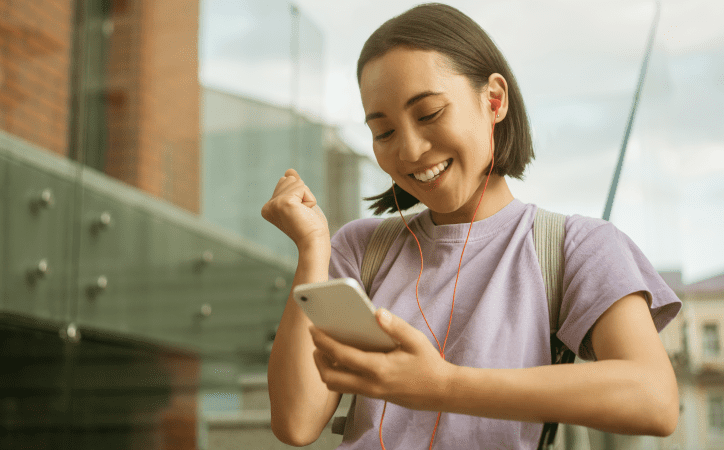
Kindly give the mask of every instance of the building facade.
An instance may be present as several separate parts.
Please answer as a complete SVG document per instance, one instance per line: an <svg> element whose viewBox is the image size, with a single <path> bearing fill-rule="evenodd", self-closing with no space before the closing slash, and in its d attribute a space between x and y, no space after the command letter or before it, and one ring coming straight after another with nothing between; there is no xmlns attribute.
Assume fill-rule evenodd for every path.
<svg viewBox="0 0 724 450"><path fill-rule="evenodd" d="M207 413L251 404L238 381L241 373L263 373L295 268L269 248L201 218L201 105L198 50L201 4L197 1L85 0L0 1L0 297L0 448L73 449L209 449ZM298 17L296 34L313 44L318 41L297 9L284 2L284 17ZM273 149L261 148L251 160L280 159ZM299 73L308 73L309 62L298 56ZM294 105L295 110L306 109L307 99ZM313 179L325 180L324 165ZM294 60L287 40L287 60ZM296 54L306 53L307 47L299 45ZM249 133L244 138L252 141L260 136Z"/></svg>
<svg viewBox="0 0 724 450"><path fill-rule="evenodd" d="M681 409L679 426L672 440L672 445L668 448L713 450L724 448L724 354L722 350L722 344L724 321L724 273L683 287L682 291L683 308L671 333L671 343L676 344L672 359L675 365L681 398Z"/></svg>
<svg viewBox="0 0 724 450"><path fill-rule="evenodd" d="M365 216L363 196L379 193L386 189L387 178L376 162L354 151L339 135L336 128L314 120L289 108L281 107L218 89L206 87L202 89L203 108L202 167L202 215L205 219L265 246L279 255L295 258L296 250L291 240L261 217L260 210L270 197L279 179L288 168L295 168L312 192L326 216L332 234L349 221Z"/></svg>
<svg viewBox="0 0 724 450"><path fill-rule="evenodd" d="M0 12L0 129L61 156L76 160L121 181L195 213L199 213L199 109L198 56L199 0L164 0L149 2L137 0L39 0L27 2L1 2Z"/></svg>
<svg viewBox="0 0 724 450"><path fill-rule="evenodd" d="M659 335L674 367L678 383L680 402L680 415L677 427L672 435L664 438L612 435L608 440L607 449L642 450L646 449L669 450L711 450L724 448L724 355L722 351L722 328L724 324L724 274L705 279L691 284L682 283L681 272L661 272L662 277L681 299L683 304L680 313Z"/></svg>

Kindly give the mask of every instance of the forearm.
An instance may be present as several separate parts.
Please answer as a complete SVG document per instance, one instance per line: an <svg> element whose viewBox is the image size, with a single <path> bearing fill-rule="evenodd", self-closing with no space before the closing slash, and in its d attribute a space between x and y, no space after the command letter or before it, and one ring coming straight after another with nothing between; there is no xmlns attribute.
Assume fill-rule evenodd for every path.
<svg viewBox="0 0 724 450"><path fill-rule="evenodd" d="M272 429L279 439L289 444L300 445L316 439L336 408L340 395L329 391L321 380L312 355L315 348L308 330L311 322L296 304L290 294L277 331L269 361L268 378L272 417ZM301 251L293 285L327 280L330 254L327 242L326 248L322 246Z"/></svg>
<svg viewBox="0 0 724 450"><path fill-rule="evenodd" d="M452 365L444 394L440 400L442 411L519 421L570 423L622 434L668 435L673 431L671 424L675 426L676 418L672 418L672 399L661 395L662 378L670 384L673 373L662 374L636 362L621 360L606 360L591 363L545 366L522 369L479 369Z"/></svg>

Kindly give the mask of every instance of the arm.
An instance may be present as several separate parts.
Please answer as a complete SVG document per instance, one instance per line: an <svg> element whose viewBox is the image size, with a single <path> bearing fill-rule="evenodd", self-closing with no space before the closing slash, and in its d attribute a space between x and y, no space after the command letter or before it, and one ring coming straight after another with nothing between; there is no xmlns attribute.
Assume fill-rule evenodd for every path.
<svg viewBox="0 0 724 450"><path fill-rule="evenodd" d="M290 445L302 446L314 442L319 436L337 408L341 394L329 390L322 382L314 363L312 355L314 347L309 331L311 322L298 306L290 294L279 325L269 361L268 374L269 392L272 416L272 429L277 438ZM323 281L328 280L329 252L323 248L307 252L300 252L299 261L295 275L293 286L304 283Z"/></svg>
<svg viewBox="0 0 724 450"><path fill-rule="evenodd" d="M526 369L501 369L491 370L453 367L447 384L448 388L441 406L446 411L512 420L571 423L621 434L641 434L666 436L674 432L678 419L679 404L677 383L671 364L656 331L645 300L638 294L631 294L613 304L596 322L592 331L592 344L599 360L591 363L535 367Z"/></svg>
<svg viewBox="0 0 724 450"><path fill-rule="evenodd" d="M387 400L412 409L441 411L520 421L572 423L623 434L646 434L664 436L672 433L678 421L678 390L673 369L656 331L645 300L638 294L632 294L619 300L606 311L592 327L592 344L599 361L583 364L570 364L519 369L482 369L456 366L442 360L424 335L400 319L392 316L388 325L378 313L380 325L394 338L402 343L400 348L387 354L360 351L340 344L315 329L312 333L316 347L315 359L322 378L330 389L342 392L352 392Z"/></svg>
<svg viewBox="0 0 724 450"><path fill-rule="evenodd" d="M298 446L306 445L316 440L337 408L341 395L328 389L321 380L312 356L314 348L309 331L311 322L296 304L290 292L275 338L268 365L268 383L271 408L271 427L276 437L286 444ZM300 284L327 280L331 250L327 223L312 194L295 172L291 168L279 182L272 198L262 209L263 217L285 232L298 245L299 257L292 288Z"/></svg>

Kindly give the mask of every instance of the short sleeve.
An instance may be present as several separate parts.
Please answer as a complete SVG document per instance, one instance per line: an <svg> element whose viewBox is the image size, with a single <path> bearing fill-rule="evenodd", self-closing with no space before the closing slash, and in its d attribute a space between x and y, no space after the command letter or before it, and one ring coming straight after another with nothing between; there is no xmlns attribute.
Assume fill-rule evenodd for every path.
<svg viewBox="0 0 724 450"><path fill-rule="evenodd" d="M343 278L347 277L355 279L362 287L361 275L361 268L364 252L375 229L382 219L370 218L365 218L352 221L346 224L335 233L331 240L331 247L332 249L329 270L329 279Z"/></svg>
<svg viewBox="0 0 724 450"><path fill-rule="evenodd" d="M681 301L666 283L632 240L608 221L575 215L567 218L564 248L565 265L563 285L564 292L560 312L562 321L557 336L567 346L583 359L596 360L590 344L583 342L594 323L613 303L627 295L638 292L644 292L655 327L659 333L677 314L681 307Z"/></svg>

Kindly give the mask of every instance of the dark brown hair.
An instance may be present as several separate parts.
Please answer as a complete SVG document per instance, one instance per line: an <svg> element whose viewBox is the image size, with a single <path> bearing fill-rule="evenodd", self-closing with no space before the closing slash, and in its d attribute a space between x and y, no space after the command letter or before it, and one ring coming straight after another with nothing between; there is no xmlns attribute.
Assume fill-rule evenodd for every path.
<svg viewBox="0 0 724 450"><path fill-rule="evenodd" d="M488 83L489 76L494 73L500 73L508 83L508 111L504 120L495 125L494 136L496 144L494 174L522 179L525 168L534 157L530 127L522 96L514 76L503 55L483 29L469 17L451 6L435 3L430 3L417 6L387 21L370 36L364 45L357 63L357 77L360 84L363 68L368 62L380 57L393 48L402 47L439 52L448 58L456 72L467 77L475 90L482 91ZM374 202L370 207L376 215L397 211L391 187L384 193L363 199ZM394 185L401 211L420 203L417 199L398 186Z"/></svg>

